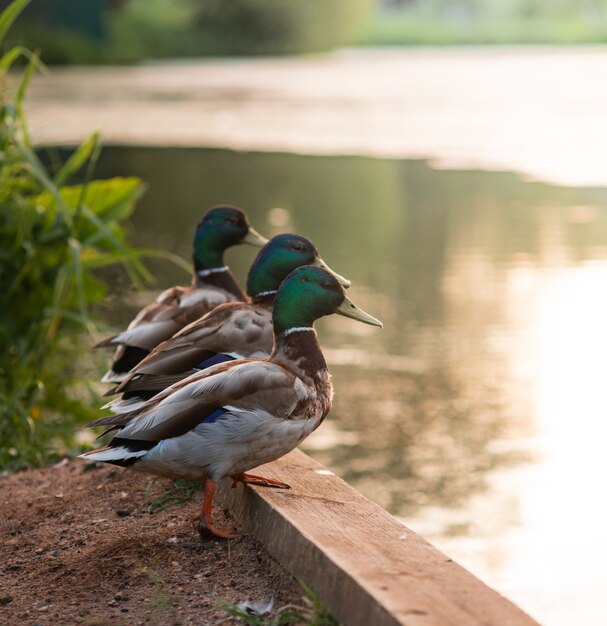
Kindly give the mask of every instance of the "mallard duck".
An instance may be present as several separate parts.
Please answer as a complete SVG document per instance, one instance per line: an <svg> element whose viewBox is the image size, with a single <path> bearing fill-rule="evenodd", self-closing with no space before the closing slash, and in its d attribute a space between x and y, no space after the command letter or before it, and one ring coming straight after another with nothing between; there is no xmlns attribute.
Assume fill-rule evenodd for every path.
<svg viewBox="0 0 607 626"><path fill-rule="evenodd" d="M119 382L158 344L169 338L179 330L217 306L226 302L246 300L246 296L238 285L228 267L224 264L223 255L226 248L243 243L262 246L268 241L251 227L244 212L239 208L227 205L220 205L210 209L197 226L193 243L193 272L191 287L176 286L163 291L155 301L140 311L124 332L99 342L94 348L118 346L111 368L102 378L102 382Z"/></svg>
<svg viewBox="0 0 607 626"><path fill-rule="evenodd" d="M273 344L272 321L272 308L277 291L282 281L296 268L305 265L314 265L325 268L333 274L343 287L349 287L351 282L329 269L314 244L307 238L296 234L286 233L274 237L262 248L251 267L247 279L247 293L252 302L232 302L217 307L198 320L190 324L158 346L134 368L127 379L107 394L123 393L122 399L114 400L103 407L117 413L131 411L167 387L199 370L220 362L240 358L265 358L271 353Z"/></svg>
<svg viewBox="0 0 607 626"><path fill-rule="evenodd" d="M99 419L90 425L120 429L107 446L81 455L85 459L105 462L163 476L201 481L204 488L202 508L198 520L199 533L231 539L239 536L214 526L211 518L213 497L219 480L228 476L235 481L284 488L289 486L276 480L247 473L250 469L278 458L292 450L322 423L331 406L333 392L330 377L314 328L314 320L334 312L381 328L381 322L358 308L348 299L336 278L324 268L305 266L294 270L281 285L276 296L272 314L275 342L272 354L265 360L236 360L219 364L195 374L166 389L135 412Z"/></svg>

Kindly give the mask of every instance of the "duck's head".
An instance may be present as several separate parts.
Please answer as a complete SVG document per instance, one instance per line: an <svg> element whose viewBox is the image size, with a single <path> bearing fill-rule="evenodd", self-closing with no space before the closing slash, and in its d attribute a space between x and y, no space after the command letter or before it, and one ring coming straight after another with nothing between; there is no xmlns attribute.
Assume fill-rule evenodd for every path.
<svg viewBox="0 0 607 626"><path fill-rule="evenodd" d="M274 294L276 293L283 280L294 270L305 265L311 265L324 268L331 273L340 284L346 288L350 286L351 282L330 269L320 256L314 244L307 238L296 234L286 233L274 237L262 248L250 269L247 280L247 292L253 299Z"/></svg>
<svg viewBox="0 0 607 626"><path fill-rule="evenodd" d="M309 265L294 270L282 283L277 294L273 310L273 321L275 334L279 335L291 330L312 328L314 321L321 317L335 313L343 315L371 325L382 327L382 323L356 306L346 295L342 287L332 273L321 267Z"/></svg>
<svg viewBox="0 0 607 626"><path fill-rule="evenodd" d="M221 205L210 208L196 228L193 245L194 249L193 255L195 268L201 270L218 268L223 266L223 254L226 248L239 244L246 243L260 247L267 243L267 239L263 237L252 228L244 211L234 206L226 205Z"/></svg>

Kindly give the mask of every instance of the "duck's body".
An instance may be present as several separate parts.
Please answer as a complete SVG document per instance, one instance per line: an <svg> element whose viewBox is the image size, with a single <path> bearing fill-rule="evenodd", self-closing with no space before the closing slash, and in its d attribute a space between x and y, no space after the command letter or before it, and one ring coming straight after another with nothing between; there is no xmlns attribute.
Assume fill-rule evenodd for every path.
<svg viewBox="0 0 607 626"><path fill-rule="evenodd" d="M139 312L129 325L126 331L98 343L95 347L117 347L111 369L103 377L102 382L122 382L136 365L160 343L168 339L181 329L221 304L248 299L223 261L223 252L228 247L242 242L261 246L266 241L251 228L243 212L235 207L222 206L211 209L199 225L194 240L194 270L191 287L175 286L161 293L155 301Z"/></svg>
<svg viewBox="0 0 607 626"><path fill-rule="evenodd" d="M124 394L122 400L116 400L105 406L116 412L130 411L168 386L187 377L195 372L217 362L217 355L221 355L220 360L243 358L261 359L269 356L273 347L272 309L278 288L291 271L303 265L312 264L327 268L313 243L301 235L283 234L271 239L259 253L249 272L247 283L247 292L252 301L225 304L218 307L200 319L188 325L168 340L157 346L129 375L113 392ZM349 280L335 274L342 286L349 286Z"/></svg>
<svg viewBox="0 0 607 626"><path fill-rule="evenodd" d="M138 470L175 478L216 481L225 476L234 476L284 455L295 447L321 423L331 406L332 388L329 375L313 330L305 342L293 334L289 342L282 342L270 358L259 361L240 360L218 365L188 377L150 400L134 419L128 413L122 420L110 418L100 424L124 427L107 450L111 462ZM314 363L314 371L303 369L287 354L293 344L298 344L296 351L306 350L308 364ZM309 362L309 356L314 353L315 357ZM106 461L98 454L95 458Z"/></svg>
<svg viewBox="0 0 607 626"><path fill-rule="evenodd" d="M204 481L205 495L200 521L201 529L223 537L233 536L212 526L210 517L212 500L217 481L226 476L240 481L289 487L276 481L246 474L249 469L278 458L293 449L320 424L330 409L333 393L329 373L313 328L313 321L320 316L338 312L371 324L380 325L377 321L358 309L346 298L340 285L330 273L320 268L307 266L294 271L280 288L273 313L275 347L270 356L262 361L240 360L219 364L184 379L160 393L133 412L101 419L92 424L121 430L106 447L81 455L87 459L103 461L173 478L186 478Z"/></svg>

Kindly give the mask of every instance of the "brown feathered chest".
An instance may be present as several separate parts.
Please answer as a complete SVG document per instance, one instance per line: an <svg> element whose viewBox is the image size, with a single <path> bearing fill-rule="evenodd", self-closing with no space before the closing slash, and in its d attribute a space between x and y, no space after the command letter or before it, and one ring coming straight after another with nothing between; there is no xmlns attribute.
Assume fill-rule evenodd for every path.
<svg viewBox="0 0 607 626"><path fill-rule="evenodd" d="M329 372L314 329L293 332L277 337L274 350L271 359L292 371L294 375L303 382L299 390L299 405L293 412L291 419L307 419L321 415L316 426L320 425L331 408L333 395L333 388Z"/></svg>

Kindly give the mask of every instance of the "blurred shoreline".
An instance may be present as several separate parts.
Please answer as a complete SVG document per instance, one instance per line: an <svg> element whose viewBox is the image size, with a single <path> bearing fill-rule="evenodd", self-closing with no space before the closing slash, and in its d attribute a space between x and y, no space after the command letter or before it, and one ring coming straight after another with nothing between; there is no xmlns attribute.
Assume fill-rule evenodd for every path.
<svg viewBox="0 0 607 626"><path fill-rule="evenodd" d="M607 83L600 80L607 63L607 46L577 47L491 47L460 48L391 48L345 49L330 54L293 57L204 59L123 67L83 67L53 68L48 76L36 76L32 84L27 108L34 142L40 145L71 145L99 129L106 144L169 146L219 147L244 151L271 151L326 155L359 155L396 158L426 158L439 167L518 171L531 178L575 186L607 186Z"/></svg>

